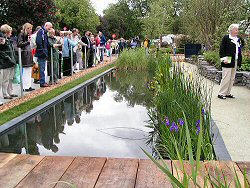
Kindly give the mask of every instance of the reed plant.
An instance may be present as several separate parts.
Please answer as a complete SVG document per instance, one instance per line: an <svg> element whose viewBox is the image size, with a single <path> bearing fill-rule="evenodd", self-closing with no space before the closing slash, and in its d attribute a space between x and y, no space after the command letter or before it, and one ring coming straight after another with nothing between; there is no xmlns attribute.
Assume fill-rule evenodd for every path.
<svg viewBox="0 0 250 188"><path fill-rule="evenodd" d="M153 55L147 54L144 48L137 48L135 49L127 49L122 52L119 56L116 62L117 63L117 67L118 69L133 70L143 70L154 71L156 66L155 61L155 59Z"/></svg>
<svg viewBox="0 0 250 188"><path fill-rule="evenodd" d="M162 157L166 159L183 159L188 160L190 156L190 151L193 156L196 156L198 145L198 135L202 130L201 150L200 158L203 160L212 160L216 158L213 147L210 130L210 121L211 123L210 109L212 89L206 89L208 88L201 76L195 76L193 72L188 72L184 70L186 69L179 64L171 63L171 58L168 56L158 62L155 76L150 85L154 95L154 108L148 112L150 119L147 126L152 128L148 142L153 144ZM187 137L192 144L191 146L186 143ZM203 122L204 128L201 130L200 122ZM186 121L184 123L184 118L183 114L185 114ZM199 115L202 108L202 116ZM189 131L186 131L187 126Z"/></svg>
<svg viewBox="0 0 250 188"><path fill-rule="evenodd" d="M243 174L239 172L239 170L236 165L230 168L231 172L230 174L224 172L224 169L218 167L215 163L207 161L208 162L201 162L202 150L203 145L204 133L205 126L203 118L204 114L201 108L199 115L201 120L199 126L200 126L199 131L200 130L197 136L198 138L196 143L192 138L190 128L191 124L187 120L187 118L184 112L182 116L184 117L183 122L186 126L182 128L186 135L184 142L187 148L188 156L189 161L184 161L181 155L181 151L178 146L180 145L179 141L175 139L175 134L173 131L171 134L172 141L175 152L177 155L177 161L173 161L172 164L173 172L168 166L157 149L155 149L159 156L160 160L157 160L144 150L142 149L147 156L152 160L163 173L165 173L168 178L171 182L173 187L187 188L191 187L204 188L208 188L212 187L217 188L249 188L249 184L246 173L246 171L244 168ZM195 155L193 153L193 145L197 145ZM209 169L204 168L205 163L209 163L210 167ZM189 164L191 171L186 169ZM179 167L174 163L180 163ZM173 171L178 172L174 175Z"/></svg>

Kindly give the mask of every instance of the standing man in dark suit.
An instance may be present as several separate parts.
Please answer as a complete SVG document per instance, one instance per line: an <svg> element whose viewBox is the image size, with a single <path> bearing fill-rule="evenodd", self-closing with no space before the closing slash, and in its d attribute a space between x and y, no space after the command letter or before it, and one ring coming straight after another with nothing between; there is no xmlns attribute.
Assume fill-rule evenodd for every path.
<svg viewBox="0 0 250 188"><path fill-rule="evenodd" d="M81 39L82 41L85 45L82 49L82 51L85 57L85 47L86 49L86 60L85 64L87 64L89 61L90 52L91 48L91 43L90 38L89 38L91 33L89 32L91 31L86 31L85 30L84 35Z"/></svg>
<svg viewBox="0 0 250 188"><path fill-rule="evenodd" d="M48 53L48 37L47 33L52 27L53 26L52 23L48 22L46 22L42 28L37 32L36 43L37 47L36 48L35 58L36 56L38 58L38 62L40 73L40 87L49 87L49 85L44 81L46 80L45 75L46 60L47 60L49 54Z"/></svg>

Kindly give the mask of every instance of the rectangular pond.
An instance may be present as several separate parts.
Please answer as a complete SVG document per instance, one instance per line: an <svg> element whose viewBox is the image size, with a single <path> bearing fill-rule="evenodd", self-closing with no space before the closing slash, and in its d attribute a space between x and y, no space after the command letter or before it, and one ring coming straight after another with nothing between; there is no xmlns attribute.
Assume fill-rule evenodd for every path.
<svg viewBox="0 0 250 188"><path fill-rule="evenodd" d="M151 153L152 149L146 145L149 129L145 127L146 122L149 118L147 113L151 106L152 97L147 87L147 83L151 78L147 72L131 72L113 71L78 90L72 95L39 114L31 118L21 125L0 136L0 152L5 152L22 154L43 155L74 156L109 157L142 158L147 158L140 148L141 147Z"/></svg>

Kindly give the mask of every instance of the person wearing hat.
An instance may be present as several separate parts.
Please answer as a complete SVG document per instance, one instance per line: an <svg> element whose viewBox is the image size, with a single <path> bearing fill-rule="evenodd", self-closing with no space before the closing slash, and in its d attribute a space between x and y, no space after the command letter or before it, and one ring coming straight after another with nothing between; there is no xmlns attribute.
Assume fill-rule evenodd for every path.
<svg viewBox="0 0 250 188"><path fill-rule="evenodd" d="M11 32L12 34L12 29L9 25L5 24L0 27L1 34L0 35L0 81L0 87L2 87L2 91L4 99L11 99L14 97L18 97L17 95L13 94L13 88L12 83L14 75L14 68L16 64L15 54L13 45L11 39L10 41Z"/></svg>

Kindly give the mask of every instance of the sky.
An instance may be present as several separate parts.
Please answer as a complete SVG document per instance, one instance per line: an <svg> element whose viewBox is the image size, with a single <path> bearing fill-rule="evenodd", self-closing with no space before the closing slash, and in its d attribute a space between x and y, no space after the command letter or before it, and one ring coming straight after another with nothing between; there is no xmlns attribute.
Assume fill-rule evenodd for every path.
<svg viewBox="0 0 250 188"><path fill-rule="evenodd" d="M116 0L91 0L91 1L94 6L94 8L95 8L98 15L103 15L103 10L107 8L108 4L112 3L116 3L118 1Z"/></svg>

